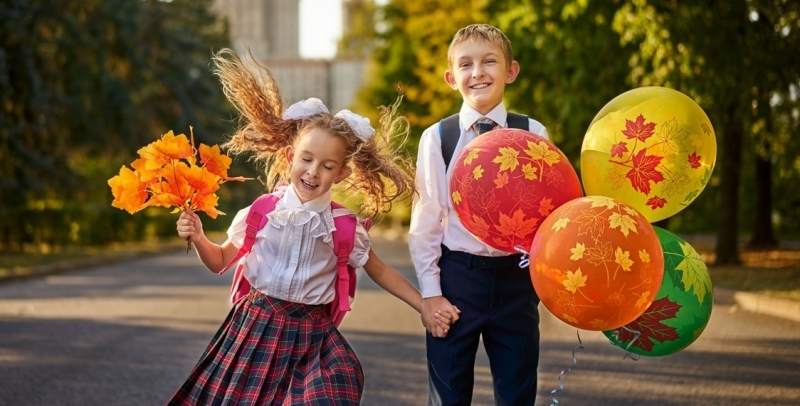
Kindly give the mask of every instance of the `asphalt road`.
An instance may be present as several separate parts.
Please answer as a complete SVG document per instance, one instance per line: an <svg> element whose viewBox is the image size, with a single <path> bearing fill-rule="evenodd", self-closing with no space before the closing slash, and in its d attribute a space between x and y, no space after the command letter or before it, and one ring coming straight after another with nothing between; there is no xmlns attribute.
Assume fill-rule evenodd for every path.
<svg viewBox="0 0 800 406"><path fill-rule="evenodd" d="M206 271L194 255L180 252L76 271L0 284L0 405L162 405L185 378L228 311L227 295L231 275L217 276ZM542 334L538 405L552 404L550 392L558 387L559 373L572 365L572 352L578 344L578 332L585 348L576 350L577 368L563 376L564 391L555 395L560 405L800 405L800 323L739 310L730 298L717 293L713 314L706 330L688 349L661 358L623 359L624 351L611 345L600 332L579 331L552 317L542 306ZM361 359L367 377L363 405L425 405L427 397L424 333L417 314L398 300L385 293L362 275L354 308L341 327ZM375 248L383 260L415 280L404 243L377 239ZM475 405L493 405L488 359L481 353L476 370Z"/></svg>

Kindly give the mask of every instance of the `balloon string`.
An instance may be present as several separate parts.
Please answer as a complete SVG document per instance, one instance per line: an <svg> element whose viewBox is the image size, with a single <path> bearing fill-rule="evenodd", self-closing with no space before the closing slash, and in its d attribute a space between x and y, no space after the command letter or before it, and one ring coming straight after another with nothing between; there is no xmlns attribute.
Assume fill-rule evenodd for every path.
<svg viewBox="0 0 800 406"><path fill-rule="evenodd" d="M576 330L579 345L572 350L572 365L568 368L561 371L558 378L558 382L559 388L552 390L550 396L552 402L550 406L558 405L560 402L556 399L554 395L564 391L564 386L562 380L562 376L568 373L577 367L576 350L585 348L582 342L580 337L579 330Z"/></svg>
<svg viewBox="0 0 800 406"><path fill-rule="evenodd" d="M641 357L640 355L631 353L628 349L641 337L642 333L641 332L633 329L623 325L622 329L626 330L634 334L634 338L630 341L624 349L626 352L624 356L623 355L623 360L629 357L634 361L638 361ZM614 331L614 337L617 341L621 343L620 333L619 329ZM610 338L609 341L611 344L615 344Z"/></svg>
<svg viewBox="0 0 800 406"><path fill-rule="evenodd" d="M622 328L634 334L634 337L628 344L625 348L626 353L623 357L623 360L629 357L634 361L638 361L641 357L640 355L631 353L629 349L642 335L641 331L634 330L624 325Z"/></svg>
<svg viewBox="0 0 800 406"><path fill-rule="evenodd" d="M529 256L529 252L520 246L514 246L514 249L522 254L522 256L519 265L520 268L526 268L528 267L530 263Z"/></svg>

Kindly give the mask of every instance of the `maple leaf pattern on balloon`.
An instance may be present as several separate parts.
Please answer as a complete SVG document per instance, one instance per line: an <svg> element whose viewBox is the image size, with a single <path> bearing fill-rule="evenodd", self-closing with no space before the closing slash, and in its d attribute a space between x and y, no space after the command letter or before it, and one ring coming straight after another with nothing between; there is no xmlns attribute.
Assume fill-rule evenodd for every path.
<svg viewBox="0 0 800 406"><path fill-rule="evenodd" d="M628 152L628 150L627 145L625 141L621 141L621 142L612 145L611 150L611 156L613 157L617 156L621 158L622 158L624 154Z"/></svg>
<svg viewBox="0 0 800 406"><path fill-rule="evenodd" d="M617 190L625 185L627 171L624 166L612 165L607 169L605 181L611 186L613 190Z"/></svg>
<svg viewBox="0 0 800 406"><path fill-rule="evenodd" d="M695 295L697 295L699 303L703 303L706 294L711 292L712 288L706 265L695 249L689 244L684 242L680 242L683 258L679 264L674 268L682 272L682 276L681 281L686 292L693 288Z"/></svg>
<svg viewBox="0 0 800 406"><path fill-rule="evenodd" d="M504 171L497 174L497 176L494 181L495 184L498 189L505 187L509 182L509 178L508 174L509 173Z"/></svg>
<svg viewBox="0 0 800 406"><path fill-rule="evenodd" d="M637 139L643 142L653 135L655 126L656 124L652 122L646 124L644 116L640 114L636 119L636 121L626 120L626 129L622 133L629 139Z"/></svg>
<svg viewBox="0 0 800 406"><path fill-rule="evenodd" d="M516 210L511 217L503 213L499 213L499 220L500 224L495 228L504 236L516 237L512 239L525 239L525 237L533 232L538 224L539 218L533 217L526 219L525 214L522 210Z"/></svg>
<svg viewBox="0 0 800 406"><path fill-rule="evenodd" d="M654 344L677 340L680 337L676 328L663 324L663 321L675 318L681 307L678 303L670 301L667 296L663 298L656 300L646 309L642 315L633 322L627 325L628 329L620 329L616 330L620 342L627 343L636 338L636 332L640 332L641 336L634 342L631 345L648 352L652 351Z"/></svg>
<svg viewBox="0 0 800 406"><path fill-rule="evenodd" d="M516 149L509 147L502 147L498 149L500 154L491 161L500 165L499 171L511 170L511 171L515 170L519 163L518 157L519 153Z"/></svg>
<svg viewBox="0 0 800 406"><path fill-rule="evenodd" d="M637 154L633 156L632 163L632 167L625 176L629 178L634 189L646 195L650 193L651 189L650 182L656 183L661 182L664 178L661 172L656 169L663 157L652 155L646 155L646 149L641 149Z"/></svg>
<svg viewBox="0 0 800 406"><path fill-rule="evenodd" d="M477 215L473 215L472 220L471 222L473 227L478 231L480 232L487 233L490 228L490 226L484 219Z"/></svg>
<svg viewBox="0 0 800 406"><path fill-rule="evenodd" d="M675 117L662 124L656 138L659 141L652 145L653 152L666 157L675 157L684 150L683 143L687 136L687 132L679 127L679 123Z"/></svg>
<svg viewBox="0 0 800 406"><path fill-rule="evenodd" d="M664 180L661 192L664 195L668 197L683 193L684 187L688 185L691 181L691 180L685 173L681 172L664 171Z"/></svg>
<svg viewBox="0 0 800 406"><path fill-rule="evenodd" d="M628 215L617 213L612 213L609 217L609 228L614 229L619 228L620 232L622 232L627 238L631 230L638 235L638 228L634 219Z"/></svg>
<svg viewBox="0 0 800 406"><path fill-rule="evenodd" d="M687 160L690 165L691 169L698 169L701 165L701 156L696 155L696 151L692 152L687 158Z"/></svg>
<svg viewBox="0 0 800 406"><path fill-rule="evenodd" d="M667 202L667 200L658 196L654 196L647 200L646 204L652 208L653 210L664 207Z"/></svg>
<svg viewBox="0 0 800 406"><path fill-rule="evenodd" d="M579 225L578 236L588 234L593 240L597 240L602 234L605 227L605 218L602 214L592 210L582 210L578 216L574 220L575 223Z"/></svg>
<svg viewBox="0 0 800 406"><path fill-rule="evenodd" d="M553 204L552 203L552 199L550 198L542 198L539 202L539 207L538 212L541 216L545 217L549 215L551 211L555 208Z"/></svg>

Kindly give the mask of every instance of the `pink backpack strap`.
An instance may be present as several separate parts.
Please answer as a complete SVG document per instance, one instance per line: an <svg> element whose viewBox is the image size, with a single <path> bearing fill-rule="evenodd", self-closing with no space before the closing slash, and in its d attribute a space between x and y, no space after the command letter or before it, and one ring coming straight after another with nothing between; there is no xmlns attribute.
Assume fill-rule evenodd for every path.
<svg viewBox="0 0 800 406"><path fill-rule="evenodd" d="M356 218L354 214L336 215L340 209L347 209L335 202L331 202L333 212L334 224L336 229L333 233L334 251L337 256L337 284L336 288L338 301L337 307L339 312L345 312L351 310L349 298L355 290L350 288L355 286L355 277L352 278L348 269L349 256L354 247L354 243L356 227Z"/></svg>
<svg viewBox="0 0 800 406"><path fill-rule="evenodd" d="M257 198L252 205L246 218L246 230L244 242L234 258L226 265L221 274L236 264L244 256L250 252L254 244L257 232L267 223L267 214L274 210L276 205L280 198L273 194L265 194ZM243 264L238 264L235 271L231 288L231 302L236 303L240 298L248 293L250 289L250 283L243 277Z"/></svg>

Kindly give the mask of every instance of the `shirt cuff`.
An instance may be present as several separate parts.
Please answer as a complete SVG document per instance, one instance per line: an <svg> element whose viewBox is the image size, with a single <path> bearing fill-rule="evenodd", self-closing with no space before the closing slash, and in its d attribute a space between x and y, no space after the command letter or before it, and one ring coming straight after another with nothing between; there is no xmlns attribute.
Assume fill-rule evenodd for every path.
<svg viewBox="0 0 800 406"><path fill-rule="evenodd" d="M427 275L418 279L420 287L422 298L427 298L437 296L442 296L442 292L440 282L440 277L437 273L436 275Z"/></svg>

